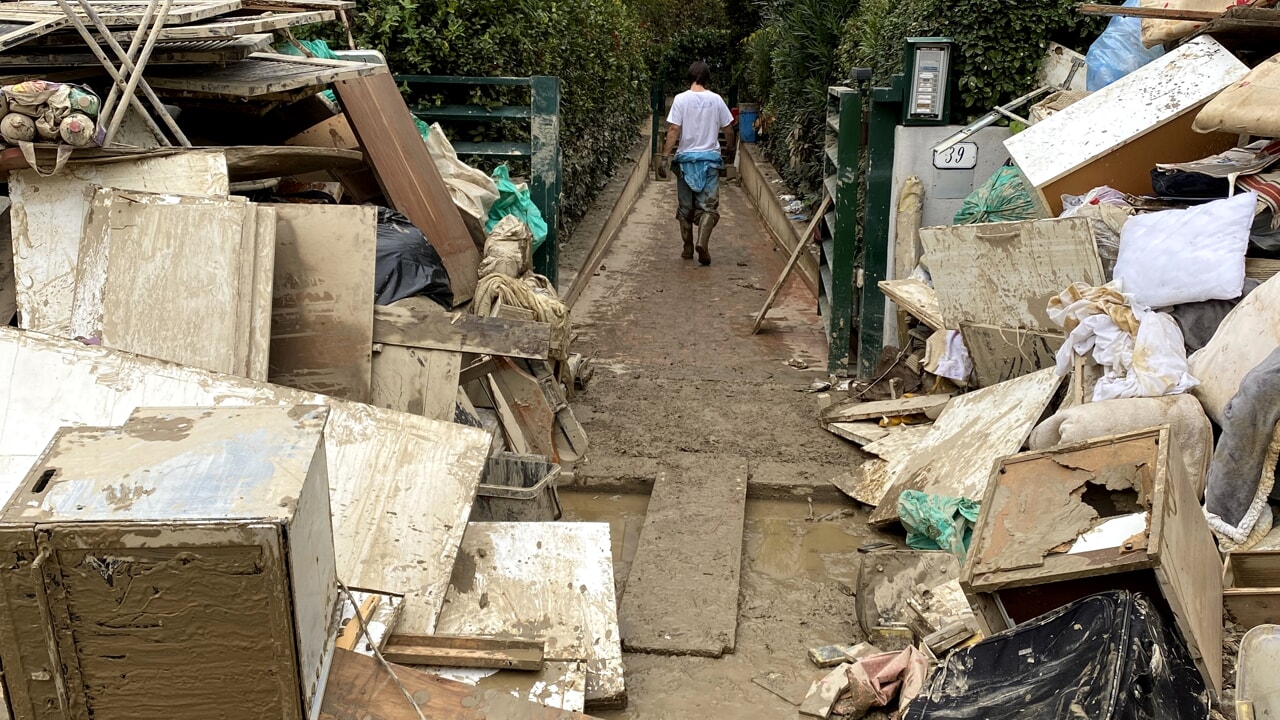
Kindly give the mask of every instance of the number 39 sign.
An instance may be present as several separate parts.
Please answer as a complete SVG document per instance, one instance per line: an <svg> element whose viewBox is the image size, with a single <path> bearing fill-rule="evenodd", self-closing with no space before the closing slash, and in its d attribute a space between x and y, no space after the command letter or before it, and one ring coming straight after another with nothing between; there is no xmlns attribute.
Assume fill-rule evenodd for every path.
<svg viewBox="0 0 1280 720"><path fill-rule="evenodd" d="M972 169L976 167L978 152L978 144L971 142L960 142L941 152L933 152L933 164L936 169Z"/></svg>

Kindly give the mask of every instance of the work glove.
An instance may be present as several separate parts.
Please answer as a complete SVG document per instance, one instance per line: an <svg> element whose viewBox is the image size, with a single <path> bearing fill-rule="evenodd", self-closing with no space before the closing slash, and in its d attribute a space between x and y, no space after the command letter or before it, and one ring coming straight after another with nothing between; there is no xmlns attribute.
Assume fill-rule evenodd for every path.
<svg viewBox="0 0 1280 720"><path fill-rule="evenodd" d="M659 179L667 179L669 176L671 168L671 155L661 155L659 162L657 171Z"/></svg>

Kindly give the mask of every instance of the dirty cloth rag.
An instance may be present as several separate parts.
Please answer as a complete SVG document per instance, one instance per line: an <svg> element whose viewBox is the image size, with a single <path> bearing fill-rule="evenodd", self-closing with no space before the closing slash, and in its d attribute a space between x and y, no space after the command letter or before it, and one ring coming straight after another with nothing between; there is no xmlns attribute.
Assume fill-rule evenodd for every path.
<svg viewBox="0 0 1280 720"><path fill-rule="evenodd" d="M887 706L895 696L899 698L899 714L919 694L928 677L929 662L922 652L913 646L909 646L902 651L878 654L862 658L845 671L849 680L849 696L855 706L849 717L862 717L870 708Z"/></svg>
<svg viewBox="0 0 1280 720"><path fill-rule="evenodd" d="M516 278L494 272L478 280L471 308L472 315L490 316L498 303L525 309L533 313L536 321L550 324L550 359L567 362L571 336L571 328L568 310L559 299L547 278L532 273Z"/></svg>
<svg viewBox="0 0 1280 720"><path fill-rule="evenodd" d="M1280 452L1280 434L1276 425L1280 422L1280 348L1277 348L1261 363L1244 376L1238 391L1225 408L1222 432L1210 464L1206 480L1205 511L1210 527L1219 537L1241 545L1249 543L1257 525L1264 514L1269 518L1267 499L1274 484L1277 457Z"/></svg>

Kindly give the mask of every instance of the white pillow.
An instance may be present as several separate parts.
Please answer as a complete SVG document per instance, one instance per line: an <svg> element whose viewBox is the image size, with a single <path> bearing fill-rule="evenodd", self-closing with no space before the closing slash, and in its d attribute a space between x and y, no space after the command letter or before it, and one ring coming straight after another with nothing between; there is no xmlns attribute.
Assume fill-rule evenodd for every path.
<svg viewBox="0 0 1280 720"><path fill-rule="evenodd" d="M1122 291L1133 296L1137 304L1157 308L1213 299L1229 300L1238 298L1242 293L1245 276L1245 257L1257 200L1256 192L1247 192L1229 198L1186 209L1163 211L1134 216L1123 227L1113 277L1122 281Z"/></svg>

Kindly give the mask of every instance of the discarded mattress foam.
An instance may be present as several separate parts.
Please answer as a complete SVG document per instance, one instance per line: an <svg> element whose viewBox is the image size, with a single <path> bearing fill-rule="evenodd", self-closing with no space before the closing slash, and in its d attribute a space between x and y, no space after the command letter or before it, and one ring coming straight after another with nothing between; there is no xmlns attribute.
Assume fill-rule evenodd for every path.
<svg viewBox="0 0 1280 720"><path fill-rule="evenodd" d="M1121 230L1119 251L1113 277L1121 281L1123 292L1132 295L1136 303L1149 307L1160 308L1208 300L1230 300L1240 297L1245 279L1245 257L1258 198L1256 193L1246 192L1233 197L1186 209L1167 210L1135 216L1127 221Z"/></svg>
<svg viewBox="0 0 1280 720"><path fill-rule="evenodd" d="M1280 451L1280 351L1278 347L1261 363L1244 375L1238 391L1224 409L1222 431L1206 477L1205 512L1210 528L1222 539L1245 549L1261 540L1271 529L1271 515L1268 498L1274 485L1276 464Z"/></svg>
<svg viewBox="0 0 1280 720"><path fill-rule="evenodd" d="M1242 79L1227 87L1196 114L1192 129L1205 133L1218 131L1265 137L1280 137L1280 116L1274 110L1280 103L1280 53L1254 68Z"/></svg>
<svg viewBox="0 0 1280 720"><path fill-rule="evenodd" d="M1145 18L1141 22L1141 37L1143 45L1150 48L1172 42L1190 35L1203 26L1204 22ZM1190 11L1223 12L1237 3L1227 0L1141 0L1140 7Z"/></svg>
<svg viewBox="0 0 1280 720"><path fill-rule="evenodd" d="M1226 405L1238 392L1245 375L1263 362L1280 344L1280 277L1273 277L1248 294L1223 320L1207 345L1189 358L1190 372L1201 381L1191 392L1203 405L1208 416L1219 426L1224 426Z"/></svg>
<svg viewBox="0 0 1280 720"><path fill-rule="evenodd" d="M1029 448L1034 451L1082 442L1111 435L1117 435L1168 424L1187 471L1186 477L1199 498L1203 493L1205 480L1213 450L1213 433L1211 425L1199 402L1191 395L1179 394L1152 398L1127 398L1088 403L1059 411L1036 427L1029 438Z"/></svg>

